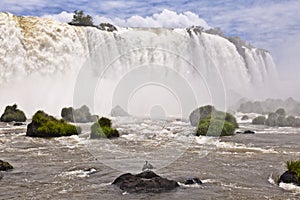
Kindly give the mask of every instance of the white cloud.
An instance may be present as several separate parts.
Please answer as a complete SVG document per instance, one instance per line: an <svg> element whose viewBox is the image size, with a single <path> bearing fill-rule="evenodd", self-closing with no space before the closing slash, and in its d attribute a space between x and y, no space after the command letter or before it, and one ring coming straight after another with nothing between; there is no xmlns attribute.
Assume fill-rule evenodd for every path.
<svg viewBox="0 0 300 200"><path fill-rule="evenodd" d="M177 28L183 28L194 25L199 25L205 28L210 28L206 21L202 19L194 13L190 12L179 13L165 9L162 12L154 14L151 16L142 17L137 15L130 17L126 19L116 18L110 18L104 17L99 15L93 16L94 22L96 24L103 22L108 22L121 27L154 27ZM63 13L52 15L45 15L42 17L46 18L53 19L58 21L65 22L71 21L73 15L72 13L62 12Z"/></svg>
<svg viewBox="0 0 300 200"><path fill-rule="evenodd" d="M73 17L73 13L69 13L64 11L59 14L51 15L47 15L41 16L44 18L46 18L62 22L69 22L71 21Z"/></svg>

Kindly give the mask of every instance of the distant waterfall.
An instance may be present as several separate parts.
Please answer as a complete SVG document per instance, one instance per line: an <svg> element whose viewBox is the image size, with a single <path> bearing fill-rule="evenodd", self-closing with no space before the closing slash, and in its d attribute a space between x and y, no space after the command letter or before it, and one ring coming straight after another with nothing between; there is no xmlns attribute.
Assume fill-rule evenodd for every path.
<svg viewBox="0 0 300 200"><path fill-rule="evenodd" d="M229 91L244 96L255 87L263 85L273 79L276 73L271 55L266 51L252 47L238 46L222 36L205 33L189 32L184 29L169 29L121 28L116 32L101 31L91 27L76 27L63 23L36 17L17 17L7 13L0 13L0 92L0 106L3 107L7 104L16 102L29 113L33 113L37 109L43 109L58 115L62 106L77 104L87 104L98 113L108 114L113 104L130 104L129 99L121 100L122 94L135 101L131 104L139 105L143 103L154 104L165 105L166 109L174 110L184 97L191 98L195 94L195 100L194 104L209 103L214 100L217 105L219 100ZM144 87L144 91L139 91L138 86L143 84L142 80L162 82L170 94L165 93L162 88L150 84ZM143 108L138 106L130 110L134 113L148 112L149 107ZM91 89L94 94L75 94L78 88L84 91ZM192 109L193 103L188 100L183 104L188 104L184 110ZM177 96L177 103L171 104L173 96ZM133 91L128 94L122 93L126 88ZM244 49L243 54L237 49ZM176 115L177 111L169 112ZM130 80L136 81L130 85ZM87 95L90 101L83 97ZM74 101L74 93L77 97ZM118 87L119 91L115 92Z"/></svg>

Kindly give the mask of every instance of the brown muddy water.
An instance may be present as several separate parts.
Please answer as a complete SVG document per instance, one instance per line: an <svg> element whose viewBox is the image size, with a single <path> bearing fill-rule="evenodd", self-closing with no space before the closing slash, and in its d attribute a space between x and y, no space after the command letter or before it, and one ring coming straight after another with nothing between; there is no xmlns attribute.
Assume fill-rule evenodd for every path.
<svg viewBox="0 0 300 200"><path fill-rule="evenodd" d="M2 123L0 129L0 159L10 162L14 166L14 170L3 173L4 177L0 182L0 199L103 199L107 200L128 199L218 199L300 199L300 188L289 184L279 186L273 183L277 177L285 171L285 161L300 158L300 129L290 128L269 128L262 126L254 126L248 123L240 124L241 130L249 129L257 131L255 135L247 135L239 134L229 137L217 138L193 136L194 128L185 122L172 120L165 121L128 118L115 118L113 121L117 129L122 133L122 137L112 140L89 140L88 125L83 125L83 134L77 136L47 139L25 137L26 126L15 127L10 124ZM125 193L112 186L111 182L118 176L125 172L139 173L146 159L156 167L155 172L164 177L181 182L190 177L199 177L205 184L198 186L183 186L168 193L156 194L131 194Z"/></svg>

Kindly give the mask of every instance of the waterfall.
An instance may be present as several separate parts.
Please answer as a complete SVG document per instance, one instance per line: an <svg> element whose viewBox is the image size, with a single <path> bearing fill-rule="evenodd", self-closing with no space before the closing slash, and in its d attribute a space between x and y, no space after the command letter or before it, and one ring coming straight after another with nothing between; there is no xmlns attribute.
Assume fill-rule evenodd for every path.
<svg viewBox="0 0 300 200"><path fill-rule="evenodd" d="M188 31L184 29L144 28L120 28L114 32L102 31L92 27L78 27L46 19L35 17L18 17L8 13L0 13L0 89L1 93L0 104L3 108L7 105L15 102L28 113L32 114L39 108L58 115L62 106L87 104L95 113L108 114L114 105L119 104L134 114L145 113L150 113L153 106L160 105L166 114L175 115L182 114L186 115L199 104L212 103L225 107L230 92L245 97L257 88L269 83L274 78L276 73L272 57L269 52L249 46L240 46L224 37L204 32ZM243 54L240 49L244 49Z"/></svg>

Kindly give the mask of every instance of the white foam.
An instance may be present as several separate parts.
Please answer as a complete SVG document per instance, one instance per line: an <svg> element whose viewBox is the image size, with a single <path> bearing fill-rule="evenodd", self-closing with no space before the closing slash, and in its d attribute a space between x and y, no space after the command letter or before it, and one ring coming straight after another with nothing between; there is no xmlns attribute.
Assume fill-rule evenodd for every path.
<svg viewBox="0 0 300 200"><path fill-rule="evenodd" d="M188 185L178 182L177 182L180 187L185 188L203 188L203 185L199 184L188 184Z"/></svg>
<svg viewBox="0 0 300 200"><path fill-rule="evenodd" d="M215 146L217 148L227 150L232 150L230 149L237 150L242 150L246 151L244 153L262 152L263 153L277 153L275 154L279 153L273 149L265 149L258 147L248 146L244 144L242 144L231 142L222 142L220 138L205 136L198 136L200 137L196 137L196 141L198 144L205 145Z"/></svg>
<svg viewBox="0 0 300 200"><path fill-rule="evenodd" d="M300 193L300 187L290 183L285 183L281 182L280 184L279 182L279 187L284 188L282 189L286 190L297 193L297 194Z"/></svg>
<svg viewBox="0 0 300 200"><path fill-rule="evenodd" d="M83 170L76 170L67 172L63 172L57 176L68 177L73 176L83 178L89 177L89 175L96 172L97 170L93 168L87 171Z"/></svg>

